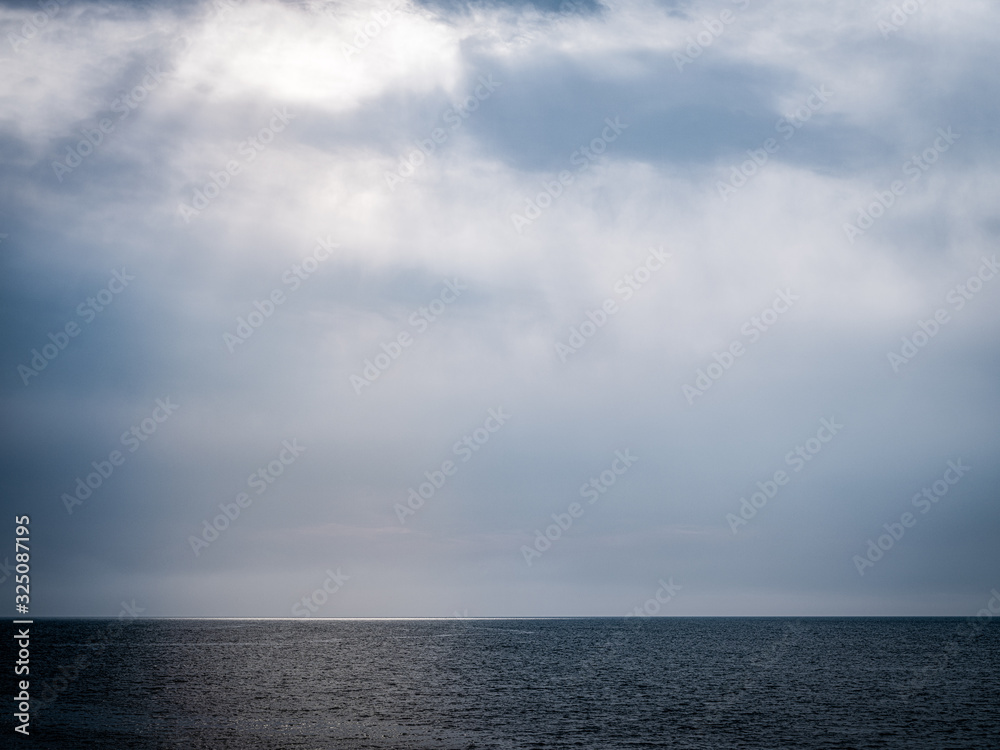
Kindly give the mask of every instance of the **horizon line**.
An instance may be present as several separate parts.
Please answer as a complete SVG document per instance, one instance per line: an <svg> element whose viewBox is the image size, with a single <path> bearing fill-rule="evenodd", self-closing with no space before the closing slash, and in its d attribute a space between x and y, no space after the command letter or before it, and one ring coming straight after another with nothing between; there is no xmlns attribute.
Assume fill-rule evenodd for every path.
<svg viewBox="0 0 1000 750"><path fill-rule="evenodd" d="M731 619L979 619L976 614L921 615L851 614L825 615L773 615L575 615L543 616L405 616L305 617L233 616L196 616L178 615L121 617L120 615L51 615L30 617L31 620L190 620L277 621L448 621L537 620L598 619L614 620ZM30 619L24 615L20 615L21 621ZM20 618L11 616L12 621Z"/></svg>

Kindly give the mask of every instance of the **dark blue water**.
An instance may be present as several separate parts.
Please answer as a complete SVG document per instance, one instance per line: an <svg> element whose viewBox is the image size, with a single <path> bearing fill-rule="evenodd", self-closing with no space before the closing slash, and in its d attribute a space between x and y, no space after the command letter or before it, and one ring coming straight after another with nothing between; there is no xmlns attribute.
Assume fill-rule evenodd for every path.
<svg viewBox="0 0 1000 750"><path fill-rule="evenodd" d="M975 749L1000 747L1000 626L957 619L614 618L551 620L323 621L227 620L35 621L32 644L32 691L39 699L30 739L16 746L46 748L379 748L697 748L705 750L811 748Z"/></svg>

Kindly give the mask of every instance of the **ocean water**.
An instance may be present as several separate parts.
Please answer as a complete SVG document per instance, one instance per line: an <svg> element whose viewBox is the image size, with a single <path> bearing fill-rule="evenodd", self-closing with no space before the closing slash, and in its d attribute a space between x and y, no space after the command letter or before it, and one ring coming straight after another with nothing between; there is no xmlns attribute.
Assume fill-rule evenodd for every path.
<svg viewBox="0 0 1000 750"><path fill-rule="evenodd" d="M866 748L975 750L1000 747L1000 625L959 619L779 618L587 618L575 619L403 620L37 620L32 629L32 690L36 703L30 738L16 746L75 750L79 748L308 748L312 749L649 748L704 749Z"/></svg>

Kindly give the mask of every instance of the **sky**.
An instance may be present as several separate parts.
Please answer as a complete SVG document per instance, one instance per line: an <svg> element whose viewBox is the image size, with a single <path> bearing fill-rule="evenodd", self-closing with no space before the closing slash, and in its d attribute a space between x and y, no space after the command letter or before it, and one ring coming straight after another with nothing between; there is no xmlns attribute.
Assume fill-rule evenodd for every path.
<svg viewBox="0 0 1000 750"><path fill-rule="evenodd" d="M7 535L17 534L13 517L30 516L31 615L207 617L342 617L975 615L999 586L1000 247L998 144L1000 8L986 0L803 3L790 0L535 2L304 2L126 3L56 0L0 6L1 495ZM14 554L3 553L0 589L14 596Z"/></svg>

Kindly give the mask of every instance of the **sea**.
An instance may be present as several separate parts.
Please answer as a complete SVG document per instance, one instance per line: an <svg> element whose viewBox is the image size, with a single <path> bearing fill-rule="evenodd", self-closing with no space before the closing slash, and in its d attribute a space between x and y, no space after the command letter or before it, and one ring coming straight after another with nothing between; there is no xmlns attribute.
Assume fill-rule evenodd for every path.
<svg viewBox="0 0 1000 750"><path fill-rule="evenodd" d="M633 618L348 620L213 619L37 620L32 624L30 737L7 731L12 747L119 750L134 748L421 750L674 748L688 750L773 750L799 748L978 750L1000 747L1000 623L966 618Z"/></svg>

